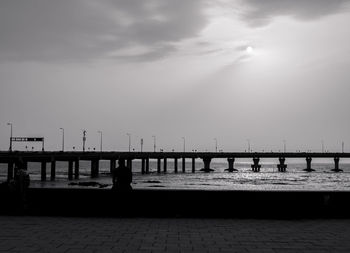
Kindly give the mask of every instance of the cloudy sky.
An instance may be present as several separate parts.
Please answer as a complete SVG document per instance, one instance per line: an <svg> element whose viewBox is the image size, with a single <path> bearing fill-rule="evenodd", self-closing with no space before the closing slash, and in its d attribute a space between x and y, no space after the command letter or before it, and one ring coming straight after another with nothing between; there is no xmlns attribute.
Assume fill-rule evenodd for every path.
<svg viewBox="0 0 350 253"><path fill-rule="evenodd" d="M46 149L56 150L61 147L61 126L65 129L66 149L81 149L82 129L87 129L87 148L99 147L99 130L103 131L104 148L110 150L126 150L129 146L127 132L131 134L133 148L140 149L140 138L144 139L144 149L153 150L153 134L157 139L157 148L181 150L184 136L187 150L214 150L216 137L220 149L227 151L246 150L248 138L254 151L283 149L283 140L287 140L287 150L320 150L322 141L328 150L339 151L344 140L346 150L350 152L350 28L350 1L344 0L176 0L1 0L0 5L0 149L8 149L10 132L7 122L13 123L14 136L45 136ZM15 149L22 149L23 145L15 143Z"/></svg>

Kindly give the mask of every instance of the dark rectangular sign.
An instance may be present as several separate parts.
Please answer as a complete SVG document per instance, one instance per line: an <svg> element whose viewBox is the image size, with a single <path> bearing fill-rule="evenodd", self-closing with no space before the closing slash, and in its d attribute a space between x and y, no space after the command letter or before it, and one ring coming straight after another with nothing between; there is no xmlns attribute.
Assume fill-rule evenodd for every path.
<svg viewBox="0 0 350 253"><path fill-rule="evenodd" d="M17 142L43 142L44 140L44 138L42 137L12 137L11 140Z"/></svg>

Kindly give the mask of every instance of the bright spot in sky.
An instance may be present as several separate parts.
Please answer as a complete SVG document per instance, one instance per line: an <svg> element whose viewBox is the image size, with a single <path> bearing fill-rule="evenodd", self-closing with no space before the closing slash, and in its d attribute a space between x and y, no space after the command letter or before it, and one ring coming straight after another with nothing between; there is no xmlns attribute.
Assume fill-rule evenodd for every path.
<svg viewBox="0 0 350 253"><path fill-rule="evenodd" d="M253 47L249 46L246 48L246 52L250 54L253 52Z"/></svg>

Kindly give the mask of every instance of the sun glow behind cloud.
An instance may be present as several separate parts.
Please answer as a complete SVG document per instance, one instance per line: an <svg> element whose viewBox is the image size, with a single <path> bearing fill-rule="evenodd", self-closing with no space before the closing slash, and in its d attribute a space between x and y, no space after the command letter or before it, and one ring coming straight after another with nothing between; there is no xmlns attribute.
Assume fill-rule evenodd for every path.
<svg viewBox="0 0 350 253"><path fill-rule="evenodd" d="M246 48L246 51L248 54L252 54L254 51L253 47L249 46Z"/></svg>

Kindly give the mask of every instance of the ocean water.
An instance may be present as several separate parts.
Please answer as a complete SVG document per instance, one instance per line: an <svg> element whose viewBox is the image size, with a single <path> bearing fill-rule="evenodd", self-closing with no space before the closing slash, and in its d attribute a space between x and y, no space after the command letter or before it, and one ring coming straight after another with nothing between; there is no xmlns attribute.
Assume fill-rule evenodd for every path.
<svg viewBox="0 0 350 253"><path fill-rule="evenodd" d="M225 171L228 165L225 161L212 162L210 167L216 171L209 173L200 172L199 169L204 165L198 160L195 173L191 173L191 162L186 162L186 173L182 173L182 163L178 162L178 173L174 173L174 167L172 161L168 159L167 173L161 173L159 174L155 171L157 166L156 161L150 160L150 174L141 175L141 162L137 161L133 161L133 180L132 187L136 189L190 189L213 190L255 190L298 191L312 190L323 191L350 191L350 163L341 163L340 167L345 172L335 173L330 170L334 168L334 163L312 163L312 168L317 171L309 173L302 171L307 167L305 163L287 163L288 167L286 173L281 173L277 171L277 164L272 162L268 163L262 163L261 172L255 173L251 171L251 161L236 162L235 167L239 171L231 173ZM47 182L40 182L40 163L28 163L28 169L31 179L31 187L67 187L71 188L87 186L70 185L70 183L87 182L95 181L101 184L106 188L111 188L112 184L111 176L109 172L109 161L100 161L100 177L96 179L90 179L90 162L84 161L80 161L80 180L68 181L67 176L68 166L68 162L57 162L56 167L56 182L50 182L50 165L47 166ZM6 181L7 164L0 164L0 181Z"/></svg>

